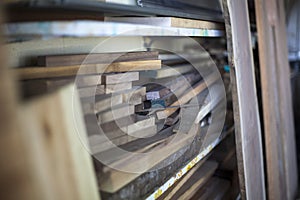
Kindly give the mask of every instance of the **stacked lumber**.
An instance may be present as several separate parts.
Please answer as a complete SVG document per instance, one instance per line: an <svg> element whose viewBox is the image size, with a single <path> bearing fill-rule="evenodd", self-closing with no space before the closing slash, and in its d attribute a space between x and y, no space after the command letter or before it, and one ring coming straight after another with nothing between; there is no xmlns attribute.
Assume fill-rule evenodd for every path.
<svg viewBox="0 0 300 200"><path fill-rule="evenodd" d="M21 80L24 96L29 96L52 92L69 83L75 83L80 97L91 153L94 159L100 190L106 193L116 193L143 174L156 167L162 165L181 155L176 152L186 151L194 140L200 141L199 152L204 136L215 140L219 135L208 136L200 131L204 125L209 125L208 121L209 115L214 109L219 109L218 103L223 99L222 93L213 96L208 88L218 88L219 74L211 70L213 63L209 58L209 54L197 55L197 69L188 62L177 55L169 54L158 54L158 52L133 52L129 53L108 53L84 55L48 55L38 57L38 66L20 68L15 70Z"/></svg>

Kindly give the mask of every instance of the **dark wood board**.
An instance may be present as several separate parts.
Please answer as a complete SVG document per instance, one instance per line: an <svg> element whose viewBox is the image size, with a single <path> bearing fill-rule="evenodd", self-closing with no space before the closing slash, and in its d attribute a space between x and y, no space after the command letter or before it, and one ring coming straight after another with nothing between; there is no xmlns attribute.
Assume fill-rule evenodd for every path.
<svg viewBox="0 0 300 200"><path fill-rule="evenodd" d="M266 161L268 192L268 199L295 199L298 188L295 140L291 94L290 73L287 52L285 18L285 14L283 1L279 0L255 0L255 6L257 26L261 80L263 107L264 129L266 156Z"/></svg>

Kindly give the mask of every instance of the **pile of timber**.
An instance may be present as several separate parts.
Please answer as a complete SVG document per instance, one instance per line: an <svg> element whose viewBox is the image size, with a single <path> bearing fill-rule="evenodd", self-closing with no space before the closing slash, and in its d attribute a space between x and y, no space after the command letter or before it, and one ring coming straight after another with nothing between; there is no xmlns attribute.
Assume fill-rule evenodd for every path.
<svg viewBox="0 0 300 200"><path fill-rule="evenodd" d="M170 54L160 54L156 52L132 52L128 53L113 53L70 55L48 55L38 57L38 66L20 68L15 71L21 80L24 96L31 96L51 92L68 83L74 82L80 96L91 152L95 160L95 165L98 177L98 181L100 190L107 193L115 193L134 181L138 177L163 162L170 157L188 146L200 132L200 125L213 109L217 109L222 97L212 98L207 88L212 87L218 80L219 75L210 70L213 64L208 54L197 55L199 67L203 74L199 73L190 63L178 56ZM133 156L131 152L143 153L138 156ZM120 147L124 152L117 151Z"/></svg>

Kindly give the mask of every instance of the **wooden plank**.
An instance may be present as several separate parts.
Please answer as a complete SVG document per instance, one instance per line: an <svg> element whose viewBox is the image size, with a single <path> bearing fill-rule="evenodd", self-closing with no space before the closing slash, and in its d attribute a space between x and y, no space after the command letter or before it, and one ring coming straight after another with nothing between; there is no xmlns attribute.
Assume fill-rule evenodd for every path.
<svg viewBox="0 0 300 200"><path fill-rule="evenodd" d="M136 105L141 103L143 103L139 101L143 101L145 100L146 92L146 87L135 86L130 90L128 90L122 91L123 101L123 103L127 103L131 105Z"/></svg>
<svg viewBox="0 0 300 200"><path fill-rule="evenodd" d="M82 99L83 105L82 104L84 114L89 114L96 113L104 111L113 106L119 105L123 103L125 103L131 105L136 105L142 103L142 99L143 100L146 93L146 88L144 87L134 87L131 89L122 91L111 94L102 94L102 92L97 93L95 97L90 95L94 94L92 88L91 90L87 95L83 94L86 97L91 97L89 98ZM80 93L83 88L79 89Z"/></svg>
<svg viewBox="0 0 300 200"><path fill-rule="evenodd" d="M55 67L58 66L78 65L85 64L97 64L101 63L120 62L134 61L151 60L157 60L158 58L158 52L156 51L151 51L145 52L147 51L141 52L128 52L106 53L84 54L80 54L58 55L54 55L38 56L38 65L41 66Z"/></svg>
<svg viewBox="0 0 300 200"><path fill-rule="evenodd" d="M168 140L156 145L149 149L147 149L147 152L153 152L147 154L131 156L119 160L111 164L111 168L105 167L104 171L106 171L100 181L100 189L104 191L112 193L118 190L136 178L141 174L145 172L153 167L180 149L184 147L189 144L194 137L196 133L198 133L199 127L195 125L191 130L189 134L183 133L176 133L177 137L169 137ZM122 171L121 171L115 169L121 169L122 167ZM142 167L138 162L139 163L143 163ZM136 173L128 173L133 171Z"/></svg>
<svg viewBox="0 0 300 200"><path fill-rule="evenodd" d="M205 81L206 82L202 81L197 84L185 94L172 104L171 103L171 107L176 107L174 108L168 108L162 111L156 112L158 119L162 119L166 118L173 113L178 109L178 106L180 106L186 103L201 92L203 91L212 84L216 81L217 81L219 77L218 75L220 74L213 73L215 74L210 74Z"/></svg>
<svg viewBox="0 0 300 200"><path fill-rule="evenodd" d="M129 135L134 137L138 137L140 138L145 137L149 137L152 135L141 133L139 135L135 134L138 130L143 130L141 129L149 128L153 126L155 126L155 117L150 117L147 119L141 120L133 124L128 126L126 130L125 131L122 127L123 132L124 131Z"/></svg>
<svg viewBox="0 0 300 200"><path fill-rule="evenodd" d="M125 73L120 73L108 74L104 74L102 77L102 84L116 84L126 82L130 82L134 81L139 80L139 72L129 72Z"/></svg>
<svg viewBox="0 0 300 200"><path fill-rule="evenodd" d="M175 76L179 76L186 73L190 72L190 71L194 70L193 66L190 64L183 64L183 65L168 67L170 66L164 66L160 69L158 70L144 71L139 74L143 77L145 77L157 79L165 78Z"/></svg>
<svg viewBox="0 0 300 200"><path fill-rule="evenodd" d="M84 114L92 114L104 111L113 106L119 105L123 103L124 103L122 94L105 94L101 95L97 94L98 96L93 97L93 96L87 99L82 99L82 105Z"/></svg>
<svg viewBox="0 0 300 200"><path fill-rule="evenodd" d="M57 90L62 87L75 81L74 80L73 78L64 78L62 79L53 79L35 80L21 81L20 83L23 95L23 96L27 97L45 94Z"/></svg>
<svg viewBox="0 0 300 200"><path fill-rule="evenodd" d="M255 78L251 45L250 25L249 24L247 2L236 0L224 0L223 3L226 26L227 36L228 37L227 46L229 54L229 62L231 74L231 79L233 90L234 117L236 129L236 140L239 176L241 187L241 195L242 199L266 199L264 179L264 169L262 149L262 143L260 122L258 110L258 106L256 93ZM243 50L241 50L241 45L243 45Z"/></svg>
<svg viewBox="0 0 300 200"><path fill-rule="evenodd" d="M220 23L211 22L207 21L190 19L173 17L105 17L105 21L116 22L123 22L128 23L141 24L159 26L186 28L207 29L217 29L221 30L225 27Z"/></svg>
<svg viewBox="0 0 300 200"><path fill-rule="evenodd" d="M213 161L206 161L198 168L193 172L189 178L184 184L185 185L180 184L176 186L178 189L175 193L173 192L168 195L165 199L167 200L180 199L190 199L197 191L203 185L204 185L213 174L217 168L218 167L218 163ZM188 175L191 173L189 172L190 173L186 175Z"/></svg>
<svg viewBox="0 0 300 200"><path fill-rule="evenodd" d="M174 199L189 199L206 183L213 174L217 168L218 167L218 163L211 161L206 161L200 169L193 175L189 181L188 181L186 186L189 185L189 187L187 187L183 194L182 194L177 198Z"/></svg>
<svg viewBox="0 0 300 200"><path fill-rule="evenodd" d="M6 199L16 199L14 193L22 194L22 199L41 199L45 198L54 199L99 199L99 195L90 155L86 148L86 134L80 108L77 94L73 90L74 86L69 86L51 95L30 101L23 105L15 105L19 112L13 117L14 125L20 128L18 135L14 135L15 139L20 142L10 146L20 151L21 158L15 157L13 159L21 160L20 171L11 164L16 175L21 177L20 183L14 181L14 192L8 195ZM9 173L7 177L2 177L6 182L11 179L13 174ZM26 193L18 188L19 184L26 188ZM1 142L11 143L2 138ZM5 154L8 158L10 154L6 151ZM13 133L9 131L9 136Z"/></svg>
<svg viewBox="0 0 300 200"><path fill-rule="evenodd" d="M230 186L230 182L224 179L214 177L210 179L192 198L189 199L193 200L197 200L214 199L224 199L224 197L226 194L226 193Z"/></svg>
<svg viewBox="0 0 300 200"><path fill-rule="evenodd" d="M83 88L78 89L79 96L82 98L91 97L96 97L94 96L105 94L105 89L104 85L97 85L99 86L95 86Z"/></svg>
<svg viewBox="0 0 300 200"><path fill-rule="evenodd" d="M104 123L118 119L134 114L134 107L133 105L123 104L119 104L121 105L117 105L97 114L98 119L100 124Z"/></svg>
<svg viewBox="0 0 300 200"><path fill-rule="evenodd" d="M15 69L12 69L17 75L21 80L28 79L51 78L58 77L73 76L80 75L95 74L99 74L113 72L122 72L135 71L152 70L161 69L161 60L147 60L145 61L141 61L121 62L117 62L109 64L92 64L82 65L60 66L48 68L46 67L27 67Z"/></svg>
<svg viewBox="0 0 300 200"><path fill-rule="evenodd" d="M132 82L122 82L124 83L112 84L108 84L104 85L105 89L105 92L106 94L118 92L125 90L128 90L132 88Z"/></svg>
<svg viewBox="0 0 300 200"><path fill-rule="evenodd" d="M284 2L277 0L255 0L255 7L258 35L259 55L261 79L263 107L264 126L267 170L268 198L273 199L292 199L296 198L298 188L296 154L294 125L291 95L290 77L290 70L288 61L286 35L286 26L284 6Z"/></svg>
<svg viewBox="0 0 300 200"><path fill-rule="evenodd" d="M91 151L93 155L116 147L144 137L148 137L150 135L155 135L157 131L157 127L155 126L151 126L143 129L141 129L131 133L130 135L126 134L122 129L118 129L105 135L101 134L95 135L90 136L89 139L91 150Z"/></svg>
<svg viewBox="0 0 300 200"><path fill-rule="evenodd" d="M86 87L94 86L102 84L101 83L101 78L103 77L99 74L95 75L88 75L76 76L75 82L77 87L79 88Z"/></svg>

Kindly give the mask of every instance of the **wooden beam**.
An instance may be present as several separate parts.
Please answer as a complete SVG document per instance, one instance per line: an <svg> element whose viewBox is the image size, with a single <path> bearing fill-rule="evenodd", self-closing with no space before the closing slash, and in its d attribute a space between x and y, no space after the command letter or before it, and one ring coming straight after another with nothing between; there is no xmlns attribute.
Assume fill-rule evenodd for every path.
<svg viewBox="0 0 300 200"><path fill-rule="evenodd" d="M285 15L283 1L277 0L255 0L256 17L258 34L259 54L263 105L264 127L268 184L268 199L292 199L296 198L298 188L296 154L294 125L291 95L290 74L287 52L286 34Z"/></svg>
<svg viewBox="0 0 300 200"><path fill-rule="evenodd" d="M203 91L212 84L218 80L219 76L218 75L220 74L213 73L215 74L210 74L204 82L204 80L200 82L197 84L185 94L178 99L177 101L172 104L171 103L171 108L168 108L162 111L156 112L158 119L164 119L166 118L175 112L175 111L180 108L177 106L180 106L186 103L201 92Z"/></svg>
<svg viewBox="0 0 300 200"><path fill-rule="evenodd" d="M135 71L152 70L161 69L161 60L148 60L146 61L139 61L123 62L119 62L108 64L92 64L78 65L64 66L50 67L52 68L44 67L25 67L16 69L12 69L18 76L22 80L28 79L51 78L58 77L73 76L80 75L95 74L99 74L113 72L122 72Z"/></svg>
<svg viewBox="0 0 300 200"><path fill-rule="evenodd" d="M130 82L134 81L139 80L139 72L126 72L128 73L124 73L106 74L102 75L102 84L117 84L125 82Z"/></svg>
<svg viewBox="0 0 300 200"><path fill-rule="evenodd" d="M227 45L229 56L228 55L229 61L232 87L233 89L232 93L234 109L234 116L236 131L236 143L238 163L239 177L241 188L241 195L242 199L266 199L264 177L264 169L262 149L262 143L260 122L256 92L255 78L251 45L250 25L249 25L247 1L233 0L223 0L224 15L227 35Z"/></svg>
<svg viewBox="0 0 300 200"><path fill-rule="evenodd" d="M53 55L39 56L38 59L38 65L41 66L53 67L60 66L78 65L85 64L97 64L101 63L118 62L136 61L147 60L157 60L158 58L158 52L154 51L145 52L141 51L143 52L132 52L108 53L104 53L84 54L80 54L58 55Z"/></svg>

